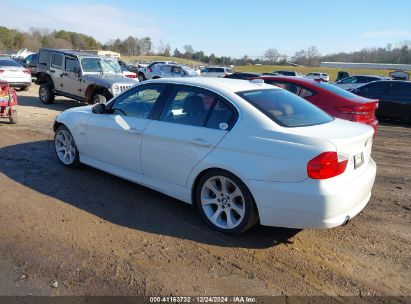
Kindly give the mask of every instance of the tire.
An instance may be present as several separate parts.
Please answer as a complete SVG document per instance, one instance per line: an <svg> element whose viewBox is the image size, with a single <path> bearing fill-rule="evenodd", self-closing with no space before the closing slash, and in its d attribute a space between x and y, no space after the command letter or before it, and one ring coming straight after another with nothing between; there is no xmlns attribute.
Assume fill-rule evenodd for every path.
<svg viewBox="0 0 411 304"><path fill-rule="evenodd" d="M143 73L138 73L138 77L137 75L139 81L141 82L145 80L146 80L146 79Z"/></svg>
<svg viewBox="0 0 411 304"><path fill-rule="evenodd" d="M55 133L54 140L54 144L56 155L60 162L65 166L71 168L75 168L80 165L79 154L78 150L75 143L74 138L68 128L64 125L60 125L57 129Z"/></svg>
<svg viewBox="0 0 411 304"><path fill-rule="evenodd" d="M244 232L259 222L257 209L253 198L247 187L238 177L227 171L219 169L213 169L202 175L196 184L194 195L195 204L196 204L202 217L208 225L218 231L230 234L239 234Z"/></svg>
<svg viewBox="0 0 411 304"><path fill-rule="evenodd" d="M92 103L93 104L102 103L106 103L107 100L106 97L102 94L97 93L93 96L91 104Z"/></svg>
<svg viewBox="0 0 411 304"><path fill-rule="evenodd" d="M52 86L48 83L44 83L40 85L39 90L39 97L40 101L44 104L52 104L54 101L55 95L52 90Z"/></svg>
<svg viewBox="0 0 411 304"><path fill-rule="evenodd" d="M17 124L18 121L17 110L13 109L11 109L10 112L9 122L12 124Z"/></svg>
<svg viewBox="0 0 411 304"><path fill-rule="evenodd" d="M28 91L30 86L23 86L25 87L21 87L20 90L21 91Z"/></svg>

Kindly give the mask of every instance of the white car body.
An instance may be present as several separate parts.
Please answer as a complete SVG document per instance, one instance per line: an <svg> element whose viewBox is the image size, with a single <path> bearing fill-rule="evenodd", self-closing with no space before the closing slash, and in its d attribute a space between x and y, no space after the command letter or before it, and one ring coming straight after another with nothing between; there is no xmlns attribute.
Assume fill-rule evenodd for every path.
<svg viewBox="0 0 411 304"><path fill-rule="evenodd" d="M354 89L359 87L365 84L373 81L382 80L388 80L392 79L390 77L386 77L375 75L353 75L348 77L347 77L338 81L333 83L333 85L335 85L339 87L347 90L350 89Z"/></svg>
<svg viewBox="0 0 411 304"><path fill-rule="evenodd" d="M152 72L148 72L147 75L148 79L168 78L181 77L194 77L199 76L197 72L189 67L179 64L157 64L152 67Z"/></svg>
<svg viewBox="0 0 411 304"><path fill-rule="evenodd" d="M154 80L141 83L129 90L151 84L184 85L214 92L231 103L238 113L237 119L231 130L209 128L178 124L157 120L135 118L116 114L94 114L91 106L72 108L57 116L55 127L62 123L72 132L79 154L80 162L161 192L187 203L193 203L192 193L197 177L210 168L218 168L231 172L245 184L253 196L257 207L261 225L297 228L328 228L341 225L359 213L369 201L376 173L376 165L370 156L374 130L367 125L336 119L328 123L302 127L284 127L276 123L236 93L241 91L262 90L283 90L270 85L241 80L192 77ZM346 170L340 175L324 180L313 179L307 176L307 162L325 151L336 151L346 156L348 163ZM363 165L354 169L354 156L363 154Z"/></svg>
<svg viewBox="0 0 411 304"><path fill-rule="evenodd" d="M139 82L139 79L137 78L137 74L133 72L129 71L122 67L121 66L122 75L126 77L131 78L137 82Z"/></svg>
<svg viewBox="0 0 411 304"><path fill-rule="evenodd" d="M311 72L306 75L302 76L305 78L315 80L320 80L325 82L329 82L329 75L327 73L317 72Z"/></svg>
<svg viewBox="0 0 411 304"><path fill-rule="evenodd" d="M200 71L200 75L204 77L217 77L222 78L226 76L226 75L230 75L233 74L233 70L230 68L224 67L220 67L208 66L210 67L206 67Z"/></svg>
<svg viewBox="0 0 411 304"><path fill-rule="evenodd" d="M10 86L15 87L21 88L25 88L29 87L32 83L32 79L30 70L29 70L24 67L19 63L12 59L6 58L0 58L0 81L4 81L8 82Z"/></svg>

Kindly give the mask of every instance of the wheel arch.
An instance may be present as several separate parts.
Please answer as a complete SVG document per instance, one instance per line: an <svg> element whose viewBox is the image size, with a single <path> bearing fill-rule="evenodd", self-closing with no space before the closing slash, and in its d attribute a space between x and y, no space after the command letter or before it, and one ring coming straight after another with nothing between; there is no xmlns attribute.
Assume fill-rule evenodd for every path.
<svg viewBox="0 0 411 304"><path fill-rule="evenodd" d="M37 78L35 82L36 84L40 85L45 83L49 83L52 87L54 90L54 85L52 80L49 74L48 74L44 72L38 72L36 78Z"/></svg>
<svg viewBox="0 0 411 304"><path fill-rule="evenodd" d="M200 169L197 169L196 172L192 172L189 177L187 182L188 186L191 186L191 203L194 204L195 202L195 191L202 176L203 176L207 173L213 170L222 170L234 175L235 176L242 181L247 188L251 195L254 201L255 203L255 201L252 189L249 184L246 178L236 170L232 170L231 168L227 168L223 166L208 166ZM258 206L256 203L257 207L257 213L258 211Z"/></svg>
<svg viewBox="0 0 411 304"><path fill-rule="evenodd" d="M111 99L113 97L112 95L107 88L97 84L90 84L87 88L85 92L85 97L87 102L91 102L94 95L98 93L99 94L101 94L105 96L107 100Z"/></svg>

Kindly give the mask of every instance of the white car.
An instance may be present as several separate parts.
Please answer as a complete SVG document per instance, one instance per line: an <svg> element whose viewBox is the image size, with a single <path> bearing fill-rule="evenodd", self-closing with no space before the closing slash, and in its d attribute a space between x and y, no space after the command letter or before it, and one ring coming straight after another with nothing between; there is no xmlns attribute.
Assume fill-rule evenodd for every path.
<svg viewBox="0 0 411 304"><path fill-rule="evenodd" d="M329 75L327 73L317 72L312 72L302 77L313 80L320 81L329 82Z"/></svg>
<svg viewBox="0 0 411 304"><path fill-rule="evenodd" d="M179 64L157 64L153 66L152 71L147 73L146 76L147 74L148 79L171 78L178 77L195 77L199 76L197 72L189 67Z"/></svg>
<svg viewBox="0 0 411 304"><path fill-rule="evenodd" d="M233 74L233 70L231 68L223 67L217 67L209 66L211 67L207 67L201 70L200 75L204 77L218 77L222 78L228 75L229 75Z"/></svg>
<svg viewBox="0 0 411 304"><path fill-rule="evenodd" d="M333 85L335 85L339 87L347 90L350 89L354 89L359 87L365 84L373 81L384 80L391 80L391 78L390 77L386 77L375 75L356 75L348 77L347 77L333 83Z"/></svg>
<svg viewBox="0 0 411 304"><path fill-rule="evenodd" d="M22 90L26 90L30 87L32 83L32 79L30 70L29 70L24 67L18 62L13 59L7 58L0 58L0 81L4 81L8 82L10 86L19 88Z"/></svg>
<svg viewBox="0 0 411 304"><path fill-rule="evenodd" d="M72 108L57 116L54 126L54 145L57 156L61 163L68 167L77 167L80 162L161 192L187 203L196 205L205 221L215 229L229 233L241 233L257 223L264 225L297 228L326 228L342 225L359 213L369 201L376 173L376 165L371 156L374 129L366 125L333 118L307 101L285 90L262 83L258 80L246 81L242 80L195 77L151 80L136 85L105 104Z"/></svg>

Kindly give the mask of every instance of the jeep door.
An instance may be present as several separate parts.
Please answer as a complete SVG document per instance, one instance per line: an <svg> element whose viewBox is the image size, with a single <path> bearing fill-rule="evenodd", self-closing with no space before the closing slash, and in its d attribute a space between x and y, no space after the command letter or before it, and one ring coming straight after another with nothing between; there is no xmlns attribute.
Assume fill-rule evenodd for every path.
<svg viewBox="0 0 411 304"><path fill-rule="evenodd" d="M64 55L62 54L56 53L52 53L51 56L50 76L51 76L54 86L55 90L62 91L63 87L63 78L62 74L64 73L63 67L63 63Z"/></svg>
<svg viewBox="0 0 411 304"><path fill-rule="evenodd" d="M63 84L64 92L72 95L77 96L84 98L85 97L84 88L82 88L81 75L79 62L78 58L66 56L65 59L65 69L63 75Z"/></svg>

